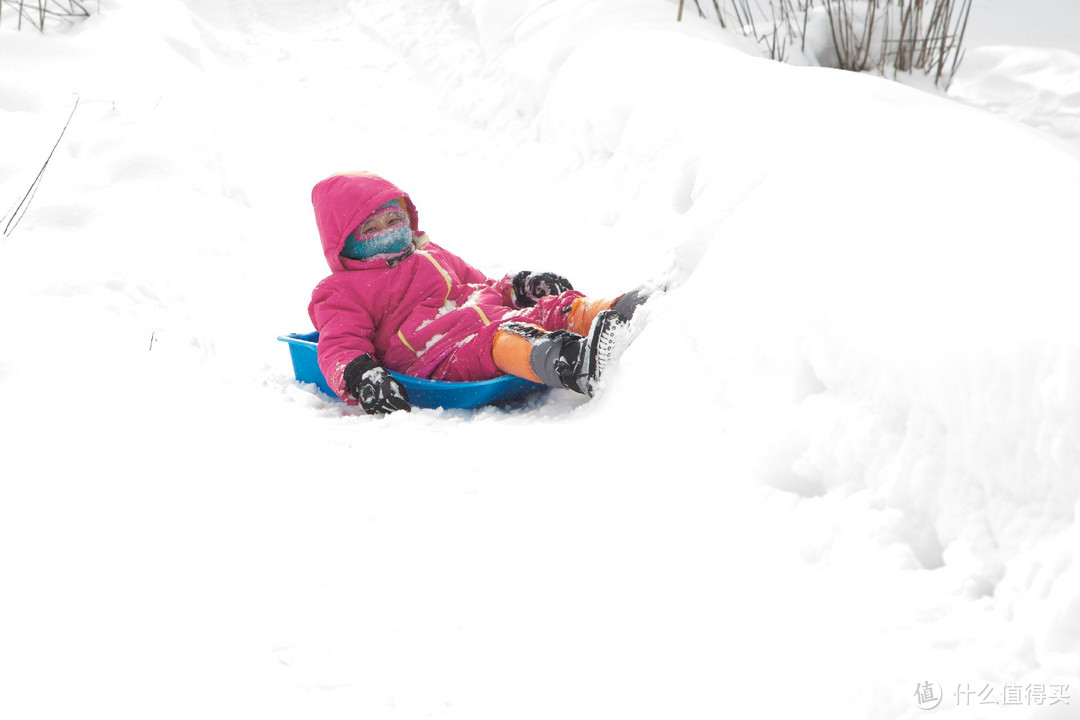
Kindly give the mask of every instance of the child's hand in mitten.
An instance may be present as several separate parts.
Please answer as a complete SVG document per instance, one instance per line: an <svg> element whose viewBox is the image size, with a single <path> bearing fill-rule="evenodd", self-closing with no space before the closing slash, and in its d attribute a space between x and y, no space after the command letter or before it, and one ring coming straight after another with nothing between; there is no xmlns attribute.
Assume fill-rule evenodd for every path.
<svg viewBox="0 0 1080 720"><path fill-rule="evenodd" d="M523 270L516 274L513 279L513 287L514 299L519 307L533 307L541 297L552 295L558 295L574 288L567 279L559 275L548 272L539 273Z"/></svg>
<svg viewBox="0 0 1080 720"><path fill-rule="evenodd" d="M411 407L405 387L387 371L376 363L369 354L364 354L351 361L346 367L344 373L345 390L358 401L363 410L369 414L383 414L401 410L410 411Z"/></svg>

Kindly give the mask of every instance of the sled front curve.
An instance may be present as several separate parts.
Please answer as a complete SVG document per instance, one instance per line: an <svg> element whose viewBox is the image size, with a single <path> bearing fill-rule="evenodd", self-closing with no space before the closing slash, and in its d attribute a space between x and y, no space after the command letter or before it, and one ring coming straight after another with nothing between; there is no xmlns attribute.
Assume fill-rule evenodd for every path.
<svg viewBox="0 0 1080 720"><path fill-rule="evenodd" d="M520 398L544 386L512 375L505 375L489 380L469 382L452 382L423 379L392 372L393 376L404 385L409 395L410 402L414 407L433 408L475 408L490 404L496 404ZM295 377L298 381L315 384L330 397L338 398L327 383L317 361L318 331L304 334L293 333L276 338L288 344Z"/></svg>

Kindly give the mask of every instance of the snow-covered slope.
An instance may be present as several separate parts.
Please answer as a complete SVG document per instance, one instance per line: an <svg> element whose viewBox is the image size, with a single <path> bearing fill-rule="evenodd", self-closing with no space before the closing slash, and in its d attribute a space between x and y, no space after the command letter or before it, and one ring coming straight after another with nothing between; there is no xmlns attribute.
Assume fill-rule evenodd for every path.
<svg viewBox="0 0 1080 720"><path fill-rule="evenodd" d="M670 1L244 2L109 0L81 26L43 35L0 30L0 103L0 201L16 202L31 184L79 94L79 105L20 226L0 242L0 317L10 337L0 348L0 578L0 714L6 717L432 717L918 717L920 684L934 683L944 707L971 718L989 717L984 694L1023 691L1009 718L1068 718L1080 678L1080 571L1075 513L1080 493L1080 340L1070 257L1080 165L1069 144L1001 117L881 79L777 64L754 56L745 41L704 22L675 23ZM294 384L278 334L306 329L308 292L325 272L307 199L311 184L334 171L363 168L383 174L411 191L425 231L492 275L528 267L560 271L593 295L662 280L671 290L646 307L635 343L594 402L553 391L525 410L418 411L373 420Z"/></svg>

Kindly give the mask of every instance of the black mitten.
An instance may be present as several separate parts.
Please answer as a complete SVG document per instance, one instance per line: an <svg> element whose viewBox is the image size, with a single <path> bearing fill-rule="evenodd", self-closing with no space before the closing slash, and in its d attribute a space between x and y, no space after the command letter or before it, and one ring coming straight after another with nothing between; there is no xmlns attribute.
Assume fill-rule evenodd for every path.
<svg viewBox="0 0 1080 720"><path fill-rule="evenodd" d="M573 288L567 279L559 275L547 272L539 273L523 270L516 274L513 279L512 284L515 301L520 308L535 306L538 299L551 295L558 295Z"/></svg>
<svg viewBox="0 0 1080 720"><path fill-rule="evenodd" d="M388 372L374 361L368 353L354 358L344 369L344 382L347 393L358 400L363 410L369 414L383 414L401 410L410 411L411 407L405 387Z"/></svg>

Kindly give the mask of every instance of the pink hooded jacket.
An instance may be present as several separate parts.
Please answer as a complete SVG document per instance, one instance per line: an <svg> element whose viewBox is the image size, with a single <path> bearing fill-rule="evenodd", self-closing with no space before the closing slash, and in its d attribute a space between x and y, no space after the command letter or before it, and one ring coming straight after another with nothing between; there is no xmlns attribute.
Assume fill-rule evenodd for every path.
<svg viewBox="0 0 1080 720"><path fill-rule="evenodd" d="M332 273L314 289L308 313L319 334L317 353L319 365L331 389L349 401L343 385L344 367L357 356L368 352L387 369L417 377L459 381L488 379L501 374L491 357L491 341L501 322L517 319L556 329L565 325L563 306L581 293L544 298L536 306L523 311L514 302L510 275L495 282L455 255L433 243L418 229L417 210L408 195L386 180L367 173L338 174L316 184L311 195L325 257ZM403 258L355 260L340 257L347 236L380 205L399 197L404 199L414 237L414 249Z"/></svg>

